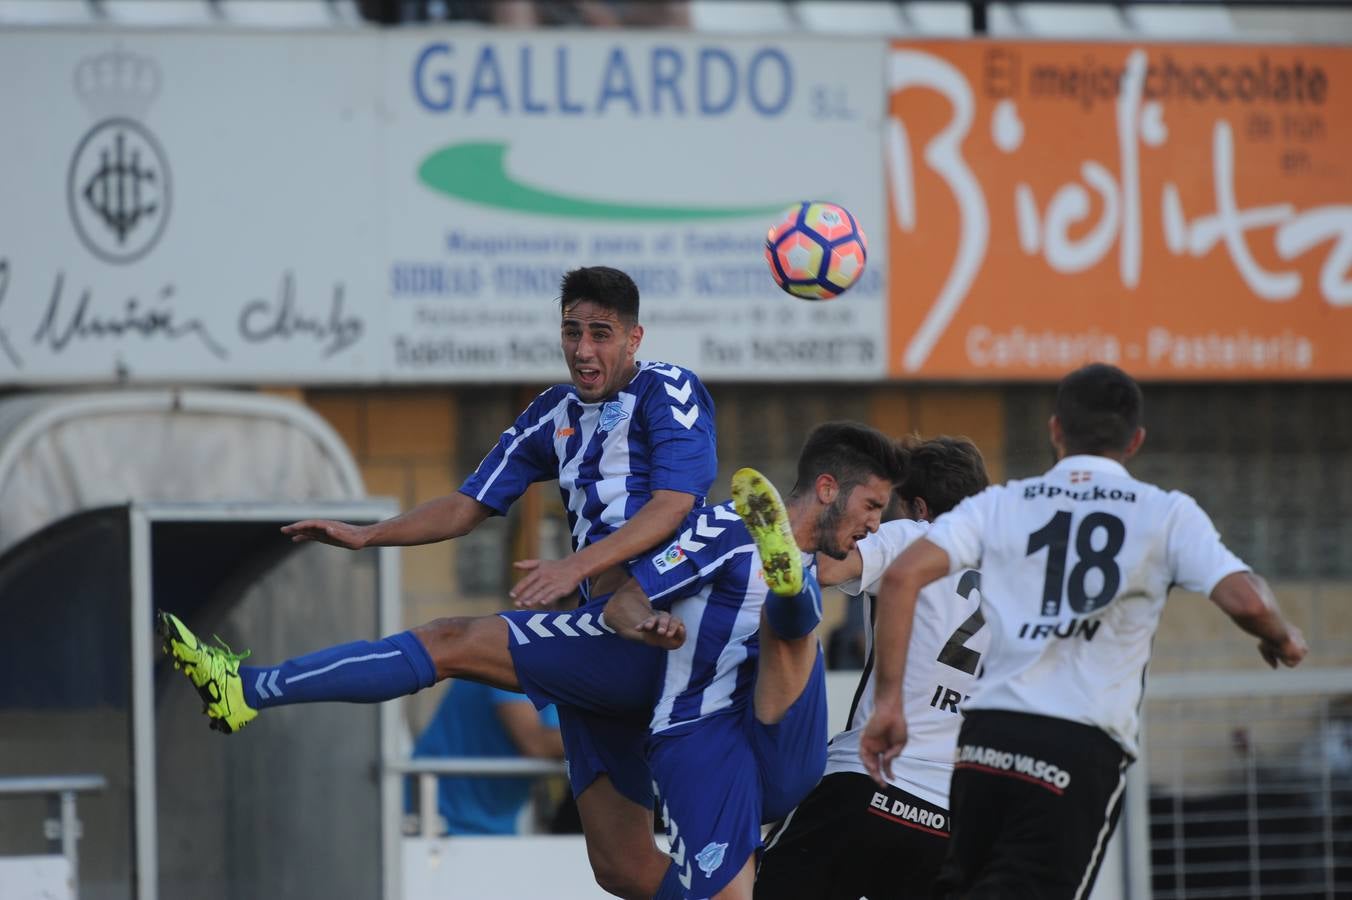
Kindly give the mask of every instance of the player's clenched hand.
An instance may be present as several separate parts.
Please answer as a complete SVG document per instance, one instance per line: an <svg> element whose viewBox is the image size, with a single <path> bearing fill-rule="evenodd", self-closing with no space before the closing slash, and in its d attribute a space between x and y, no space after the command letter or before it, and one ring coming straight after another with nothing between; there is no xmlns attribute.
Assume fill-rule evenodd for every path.
<svg viewBox="0 0 1352 900"><path fill-rule="evenodd" d="M293 542L315 541L352 550L361 549L367 545L368 535L367 527L331 520L307 519L283 526L281 532L290 537Z"/></svg>
<svg viewBox="0 0 1352 900"><path fill-rule="evenodd" d="M1301 631L1293 626L1288 626L1288 633L1285 641L1279 642L1264 641L1259 644L1260 654L1270 667L1277 668L1279 663L1289 667L1294 667L1302 661L1308 652L1308 645Z"/></svg>
<svg viewBox="0 0 1352 900"><path fill-rule="evenodd" d="M867 772L881 787L892 777L892 762L901 752L907 742L907 725L899 707L892 709L875 708L860 738L859 753Z"/></svg>
<svg viewBox="0 0 1352 900"><path fill-rule="evenodd" d="M536 608L545 606L570 595L577 589L585 575L577 570L570 559L548 560L529 559L515 562L513 567L528 573L508 592L518 608Z"/></svg>
<svg viewBox="0 0 1352 900"><path fill-rule="evenodd" d="M668 650L676 650L684 644L686 636L686 629L680 618L666 611L657 611L650 617L637 625L636 629L644 642Z"/></svg>

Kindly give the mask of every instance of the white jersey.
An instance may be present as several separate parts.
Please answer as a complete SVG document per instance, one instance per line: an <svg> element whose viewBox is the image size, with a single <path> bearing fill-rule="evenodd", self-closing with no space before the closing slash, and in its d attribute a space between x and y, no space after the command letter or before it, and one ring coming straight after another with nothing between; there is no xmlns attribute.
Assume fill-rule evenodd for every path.
<svg viewBox="0 0 1352 900"><path fill-rule="evenodd" d="M960 725L959 705L969 693L990 638L979 609L981 577L976 571L969 570L945 577L925 587L919 594L908 652L903 689L903 709L908 728L908 742L893 766L891 785L947 809L958 729ZM867 662L847 721L847 729L834 737L829 746L826 773L849 772L867 774L859 757L859 737L873 710L876 680L873 673L875 603L882 574L904 549L929 531L928 523L896 519L883 524L878 531L857 544L863 563L861 578L838 586L847 593L862 595L849 602L867 602L866 637Z"/></svg>
<svg viewBox="0 0 1352 900"><path fill-rule="evenodd" d="M1135 480L1120 463L1100 456L1078 455L1064 458L1043 476L990 487L939 518L926 537L949 555L951 573L978 566L983 574L982 610L992 637L983 672L964 708L1017 711L1054 717L1100 727L1132 757L1137 753L1139 710L1152 643L1169 589L1175 584L1207 596L1224 576L1249 568L1223 545L1211 521L1190 496Z"/></svg>

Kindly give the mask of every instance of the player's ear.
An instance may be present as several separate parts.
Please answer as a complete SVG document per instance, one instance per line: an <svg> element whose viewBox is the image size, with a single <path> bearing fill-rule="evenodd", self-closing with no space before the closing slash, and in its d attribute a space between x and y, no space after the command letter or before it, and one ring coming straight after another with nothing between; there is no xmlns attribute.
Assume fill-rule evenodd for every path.
<svg viewBox="0 0 1352 900"><path fill-rule="evenodd" d="M916 520L921 521L932 522L934 517L924 498L917 496L911 500L912 511Z"/></svg>
<svg viewBox="0 0 1352 900"><path fill-rule="evenodd" d="M1049 439L1052 445L1057 451L1058 458L1063 455L1065 451L1064 434L1061 424L1057 416L1053 414L1048 421Z"/></svg>
<svg viewBox="0 0 1352 900"><path fill-rule="evenodd" d="M818 501L824 505L828 505L835 502L839 494L839 484L835 477L827 473L821 473L815 480L816 493Z"/></svg>
<svg viewBox="0 0 1352 900"><path fill-rule="evenodd" d="M627 351L631 356L636 354L641 342L644 332L643 326L637 322L629 329Z"/></svg>
<svg viewBox="0 0 1352 900"><path fill-rule="evenodd" d="M1146 437L1146 429L1142 426L1138 426L1127 446L1124 452L1124 460L1133 457L1140 449Z"/></svg>

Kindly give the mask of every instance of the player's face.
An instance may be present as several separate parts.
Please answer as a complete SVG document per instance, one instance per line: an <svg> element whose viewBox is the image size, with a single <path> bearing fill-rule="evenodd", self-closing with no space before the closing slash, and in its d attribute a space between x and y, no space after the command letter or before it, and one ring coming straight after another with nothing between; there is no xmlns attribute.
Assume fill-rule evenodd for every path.
<svg viewBox="0 0 1352 900"><path fill-rule="evenodd" d="M838 494L834 502L823 510L818 519L818 551L834 559L844 560L860 540L879 529L882 513L891 498L892 483L876 476L871 477L849 491Z"/></svg>
<svg viewBox="0 0 1352 900"><path fill-rule="evenodd" d="M614 394L632 379L634 372L634 360L642 335L642 328L639 324L626 325L615 312L588 300L580 300L564 309L561 327L561 343L571 380L583 402L597 402Z"/></svg>

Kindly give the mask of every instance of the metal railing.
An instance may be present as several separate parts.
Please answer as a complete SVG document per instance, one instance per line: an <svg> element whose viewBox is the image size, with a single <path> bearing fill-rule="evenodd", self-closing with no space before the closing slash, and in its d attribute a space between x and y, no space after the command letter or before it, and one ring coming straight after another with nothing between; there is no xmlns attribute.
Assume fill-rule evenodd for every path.
<svg viewBox="0 0 1352 900"><path fill-rule="evenodd" d="M403 776L416 775L418 779L419 815L418 837L437 837L437 777L443 775L493 777L543 777L566 774L565 764L559 760L524 757L489 757L421 758L403 760L389 764L386 770Z"/></svg>
<svg viewBox="0 0 1352 900"><path fill-rule="evenodd" d="M1300 669L1275 673L1258 671L1177 674L1152 677L1147 690L1143 757L1135 768L1137 791L1129 791L1124 822L1128 830L1130 897L1157 900L1255 900L1268 897L1334 898L1352 895L1352 700L1352 669Z"/></svg>
<svg viewBox="0 0 1352 900"><path fill-rule="evenodd" d="M51 844L54 851L58 850L67 861L73 896L78 896L79 873L77 844L83 832L77 813L76 794L84 792L98 792L107 788L107 781L102 775L71 775L0 778L0 795L47 795L54 809L53 815L44 821L44 835Z"/></svg>

